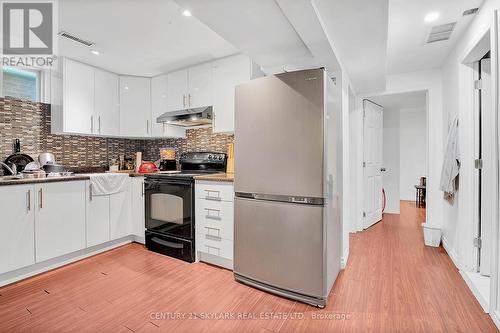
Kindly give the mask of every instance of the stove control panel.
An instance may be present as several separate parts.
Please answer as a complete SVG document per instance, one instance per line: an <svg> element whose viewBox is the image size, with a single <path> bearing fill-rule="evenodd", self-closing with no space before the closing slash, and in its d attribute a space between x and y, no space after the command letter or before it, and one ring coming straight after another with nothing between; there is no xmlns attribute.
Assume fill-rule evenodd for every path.
<svg viewBox="0 0 500 333"><path fill-rule="evenodd" d="M185 163L190 164L226 164L227 156L225 153L215 152L189 152L181 154L180 159L180 163L183 164Z"/></svg>

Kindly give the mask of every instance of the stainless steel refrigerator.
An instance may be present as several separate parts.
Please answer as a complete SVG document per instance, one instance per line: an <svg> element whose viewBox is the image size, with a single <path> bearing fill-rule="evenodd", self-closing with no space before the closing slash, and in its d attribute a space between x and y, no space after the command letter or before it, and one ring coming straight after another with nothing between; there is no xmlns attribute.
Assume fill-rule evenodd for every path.
<svg viewBox="0 0 500 333"><path fill-rule="evenodd" d="M314 69L286 73L257 79L235 87L235 208L234 275L236 280L263 290L321 307L325 306L331 289L340 269L341 245L342 161L341 91L327 75L323 69Z"/></svg>

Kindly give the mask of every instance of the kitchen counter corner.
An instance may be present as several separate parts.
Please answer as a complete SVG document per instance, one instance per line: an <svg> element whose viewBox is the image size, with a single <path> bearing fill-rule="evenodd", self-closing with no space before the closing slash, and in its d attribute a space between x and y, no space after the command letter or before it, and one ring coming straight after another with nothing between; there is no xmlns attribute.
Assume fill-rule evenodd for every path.
<svg viewBox="0 0 500 333"><path fill-rule="evenodd" d="M218 182L234 182L234 174L220 173L218 174L201 175L193 177L196 180L211 181Z"/></svg>

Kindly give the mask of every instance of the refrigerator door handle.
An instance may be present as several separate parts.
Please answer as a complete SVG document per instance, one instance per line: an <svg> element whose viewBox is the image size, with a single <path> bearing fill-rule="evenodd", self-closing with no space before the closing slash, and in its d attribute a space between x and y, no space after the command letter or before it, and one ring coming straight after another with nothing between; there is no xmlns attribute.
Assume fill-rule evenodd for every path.
<svg viewBox="0 0 500 333"><path fill-rule="evenodd" d="M311 205L315 205L324 206L324 198L316 197L292 196L284 195L264 194L256 193L236 192L235 195L236 197L243 198L258 200L290 203Z"/></svg>

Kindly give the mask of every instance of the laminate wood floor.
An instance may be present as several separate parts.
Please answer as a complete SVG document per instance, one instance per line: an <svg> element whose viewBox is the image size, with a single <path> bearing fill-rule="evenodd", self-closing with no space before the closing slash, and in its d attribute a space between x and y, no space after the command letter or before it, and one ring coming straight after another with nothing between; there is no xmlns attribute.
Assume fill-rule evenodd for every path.
<svg viewBox="0 0 500 333"><path fill-rule="evenodd" d="M202 263L189 264L148 251L140 244L131 244L0 289L0 332L258 332L497 332L496 328L489 316L483 312L443 248L429 248L424 246L420 224L424 217L424 209L417 209L412 202L402 202L401 215L385 215L383 221L363 232L351 235L350 256L347 267L339 276L331 293L328 306L323 310L268 294L235 282L231 272Z"/></svg>

